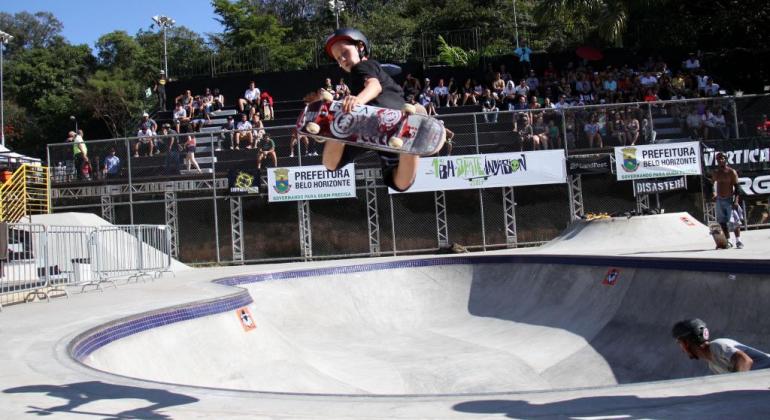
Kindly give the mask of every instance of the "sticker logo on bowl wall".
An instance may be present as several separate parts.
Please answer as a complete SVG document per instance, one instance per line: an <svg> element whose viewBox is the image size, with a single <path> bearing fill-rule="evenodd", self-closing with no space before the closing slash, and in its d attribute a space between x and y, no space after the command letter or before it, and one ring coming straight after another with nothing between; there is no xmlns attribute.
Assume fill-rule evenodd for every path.
<svg viewBox="0 0 770 420"><path fill-rule="evenodd" d="M248 332L256 329L256 325L252 315L248 307L243 307L236 310L236 313L241 324L245 332Z"/></svg>
<svg viewBox="0 0 770 420"><path fill-rule="evenodd" d="M602 282L602 285L610 286L614 286L618 279L620 274L620 270L616 268L612 268L610 269L609 269L604 278Z"/></svg>

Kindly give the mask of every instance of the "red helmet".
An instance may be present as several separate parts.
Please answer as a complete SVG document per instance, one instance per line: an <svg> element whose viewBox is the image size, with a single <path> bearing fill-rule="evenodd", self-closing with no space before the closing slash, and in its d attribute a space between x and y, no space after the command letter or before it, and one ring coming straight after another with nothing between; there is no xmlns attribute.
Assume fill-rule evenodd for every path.
<svg viewBox="0 0 770 420"><path fill-rule="evenodd" d="M337 41L344 40L351 41L355 43L359 42L363 43L364 47L362 56L367 56L370 52L370 46L367 38L359 30L352 28L341 28L336 30L333 34L328 37L325 43L325 51L329 57L334 58L331 52L331 48Z"/></svg>

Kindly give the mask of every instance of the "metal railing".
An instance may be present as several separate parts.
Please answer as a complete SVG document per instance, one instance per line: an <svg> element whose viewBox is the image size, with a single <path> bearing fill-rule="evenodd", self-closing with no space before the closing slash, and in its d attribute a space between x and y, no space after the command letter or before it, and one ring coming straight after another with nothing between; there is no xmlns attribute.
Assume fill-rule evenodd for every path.
<svg viewBox="0 0 770 420"><path fill-rule="evenodd" d="M49 213L50 208L49 185L49 175L48 168L37 164L32 165L25 163L18 167L11 177L0 186L0 221L11 222L16 222L29 215Z"/></svg>
<svg viewBox="0 0 770 420"><path fill-rule="evenodd" d="M574 217L572 198L580 189L584 200L579 207L587 212L621 213L639 208L629 183L618 183L611 174L583 176L582 181L564 185L389 195L378 174L379 165L375 157L357 162L357 199L299 203L268 203L264 181L258 194L230 195L226 173L231 170L255 170L255 160L236 156L245 151L217 152L217 147L228 149L228 132L198 133L198 157L208 157L205 166L211 173L185 175L164 166L165 158L130 157L134 138L88 141L93 155L116 145L124 170L118 177L78 181L68 171L53 184L52 195L56 210L95 212L114 224L166 222L172 239L172 255L190 263L253 262L332 258L369 255L395 255L434 251L454 241L473 249L490 249L541 243L555 237ZM632 113L635 119L648 120L649 134L640 133L636 144L655 143L710 138L708 145L721 142L722 132L686 131L686 111L717 107L735 111L727 121L729 142L737 135L759 137L761 116L770 112L770 95L748 95L744 96L646 103L596 105L555 109L500 111L494 123L490 114L476 113L438 115L454 133L452 155L496 153L532 149L532 142L522 142L521 119L523 115L555 124L556 132L549 140L551 148L562 148L569 156L613 151L610 147L620 145L609 116L614 112ZM275 141L281 167L321 164L318 158L303 156L314 148L311 140L309 149L298 141L290 158L291 125L264 128ZM690 192L660 194L660 206L669 211L686 211L707 222L707 198L699 188L690 188ZM766 196L747 197L748 226L768 226L761 214L767 209ZM604 147L591 149L582 126L596 117ZM72 144L49 145L50 161L67 160ZM263 161L262 178L273 167L272 161ZM688 185L700 185L702 180L693 176Z"/></svg>
<svg viewBox="0 0 770 420"><path fill-rule="evenodd" d="M66 287L79 286L83 292L88 286L100 289L103 283L115 284L117 278L135 279L160 277L164 272L171 272L170 237L167 227L163 225L103 226L47 226L36 224L12 224L2 223L0 227L0 245L3 249L0 261L0 306L26 301L35 298L48 300L51 296L68 295Z"/></svg>

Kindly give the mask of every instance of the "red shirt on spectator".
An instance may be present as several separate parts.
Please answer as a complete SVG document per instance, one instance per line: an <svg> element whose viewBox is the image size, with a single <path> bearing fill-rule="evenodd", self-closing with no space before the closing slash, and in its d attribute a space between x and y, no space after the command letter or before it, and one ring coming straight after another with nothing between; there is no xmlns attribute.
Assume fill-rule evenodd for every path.
<svg viewBox="0 0 770 420"><path fill-rule="evenodd" d="M273 107L273 99L271 95L266 91L263 91L260 95L260 102L265 99L267 99L271 107L272 105Z"/></svg>

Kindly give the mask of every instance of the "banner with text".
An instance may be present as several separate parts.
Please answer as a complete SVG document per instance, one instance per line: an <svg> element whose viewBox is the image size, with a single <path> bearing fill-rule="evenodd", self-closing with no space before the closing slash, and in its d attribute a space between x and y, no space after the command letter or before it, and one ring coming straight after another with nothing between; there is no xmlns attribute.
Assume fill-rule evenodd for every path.
<svg viewBox="0 0 770 420"><path fill-rule="evenodd" d="M616 176L618 181L689 175L702 175L700 146L699 142L684 142L682 143L675 143L634 146L614 147L616 163Z"/></svg>
<svg viewBox="0 0 770 420"><path fill-rule="evenodd" d="M710 169L716 167L717 163L715 157L717 152L722 152L727 157L727 164L738 171L753 170L757 171L770 169L770 138L762 137L754 137L750 138L745 138L725 140L704 141L703 159L705 167Z"/></svg>
<svg viewBox="0 0 770 420"><path fill-rule="evenodd" d="M351 163L335 171L329 171L322 165L268 169L267 183L269 202L292 201L327 199L356 198L354 163Z"/></svg>
<svg viewBox="0 0 770 420"><path fill-rule="evenodd" d="M415 182L407 192L416 192L503 187L562 183L566 183L566 170L564 150L543 151L473 155L430 157L420 159ZM397 191L390 189L391 195Z"/></svg>
<svg viewBox="0 0 770 420"><path fill-rule="evenodd" d="M611 160L611 156L608 152L603 154L574 155L567 157L568 172L570 175L601 174L611 173L612 169Z"/></svg>
<svg viewBox="0 0 770 420"><path fill-rule="evenodd" d="M633 180L633 186L634 196L649 194L653 194L677 190L686 189L687 187L687 181L685 176L674 177L639 180Z"/></svg>

